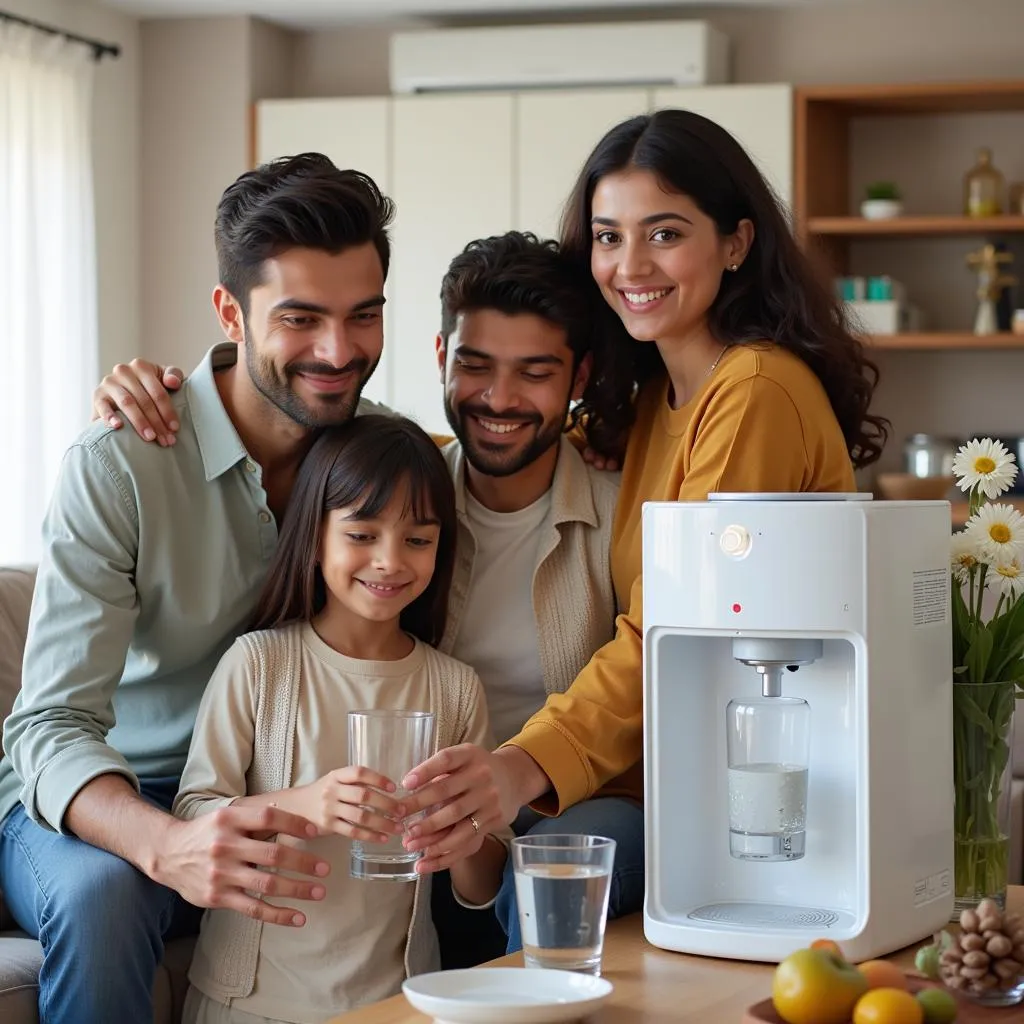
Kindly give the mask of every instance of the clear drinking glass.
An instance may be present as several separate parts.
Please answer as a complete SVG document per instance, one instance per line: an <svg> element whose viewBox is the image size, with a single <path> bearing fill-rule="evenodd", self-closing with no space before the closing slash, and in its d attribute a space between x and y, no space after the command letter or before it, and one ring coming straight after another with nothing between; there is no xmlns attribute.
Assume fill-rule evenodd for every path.
<svg viewBox="0 0 1024 1024"><path fill-rule="evenodd" d="M741 859L769 861L795 860L804 857L810 733L810 711L808 703L800 698L761 696L745 700L733 699L727 707L728 782L730 845L731 856Z"/></svg>
<svg viewBox="0 0 1024 1024"><path fill-rule="evenodd" d="M435 720L433 712L390 710L354 710L348 713L349 764L369 768L385 776L398 787L392 796L399 798L406 793L400 786L401 779L433 753ZM415 862L422 856L421 852L409 852L404 849L401 835L395 835L383 844L353 840L351 847L350 873L353 878L410 881L416 880ZM407 827L426 813L404 819Z"/></svg>
<svg viewBox="0 0 1024 1024"><path fill-rule="evenodd" d="M569 970L599 975L600 971L611 878L616 842L596 835L524 835L512 840L512 856L525 966Z"/></svg>

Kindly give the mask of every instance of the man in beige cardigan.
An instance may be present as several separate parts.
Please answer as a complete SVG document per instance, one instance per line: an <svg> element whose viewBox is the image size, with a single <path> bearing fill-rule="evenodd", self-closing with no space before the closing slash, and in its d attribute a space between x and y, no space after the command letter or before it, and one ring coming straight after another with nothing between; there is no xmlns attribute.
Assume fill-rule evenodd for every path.
<svg viewBox="0 0 1024 1024"><path fill-rule="evenodd" d="M553 244L514 232L473 243L453 260L441 286L441 330L436 341L447 419L457 439L444 449L455 482L459 533L447 628L440 649L473 666L483 682L493 732L499 744L516 733L552 692L564 692L594 652L613 636L616 611L609 557L612 523L618 492L618 476L588 466L563 431L571 401L582 398L593 360L586 294ZM634 804L612 796L582 803L572 814L550 823L524 809L514 829L611 833L625 853L618 859L611 911L642 898L642 810ZM445 967L467 966L521 945L510 868L495 908L508 942L485 917L456 907L446 884L434 886L434 911Z"/></svg>

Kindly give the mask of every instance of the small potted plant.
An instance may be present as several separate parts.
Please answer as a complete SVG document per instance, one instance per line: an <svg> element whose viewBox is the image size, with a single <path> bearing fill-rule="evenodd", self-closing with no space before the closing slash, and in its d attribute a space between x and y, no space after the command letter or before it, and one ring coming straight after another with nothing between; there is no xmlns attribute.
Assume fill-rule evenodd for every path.
<svg viewBox="0 0 1024 1024"><path fill-rule="evenodd" d="M897 217L901 214L903 209L900 192L894 182L880 181L867 185L865 192L866 197L860 206L861 213L864 218L872 220L879 220Z"/></svg>

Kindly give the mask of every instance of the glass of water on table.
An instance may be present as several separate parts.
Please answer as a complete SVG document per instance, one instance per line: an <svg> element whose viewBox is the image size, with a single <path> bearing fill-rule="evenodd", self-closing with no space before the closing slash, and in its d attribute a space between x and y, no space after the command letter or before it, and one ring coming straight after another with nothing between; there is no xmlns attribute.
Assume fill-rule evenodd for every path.
<svg viewBox="0 0 1024 1024"><path fill-rule="evenodd" d="M600 975L611 878L616 844L612 839L587 835L537 834L512 839L512 856L525 966L568 970Z"/></svg>
<svg viewBox="0 0 1024 1024"><path fill-rule="evenodd" d="M380 710L361 710L348 712L349 764L368 768L388 778L398 787L392 795L397 800L406 794L400 787L400 780L414 768L430 757L433 753L435 729L434 713L423 711ZM384 843L353 840L351 846L350 873L353 878L398 881L416 881L415 863L422 857L422 852L406 852L399 833ZM407 827L426 814L422 813L404 820Z"/></svg>

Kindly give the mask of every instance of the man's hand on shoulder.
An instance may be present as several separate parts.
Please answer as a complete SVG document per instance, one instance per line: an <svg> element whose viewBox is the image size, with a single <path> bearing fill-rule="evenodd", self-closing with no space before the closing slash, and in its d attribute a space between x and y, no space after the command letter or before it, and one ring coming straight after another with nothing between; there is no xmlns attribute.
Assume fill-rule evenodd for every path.
<svg viewBox="0 0 1024 1024"><path fill-rule="evenodd" d="M614 472L619 470L621 463L621 459L614 456L600 453L590 445L584 423L574 421L571 414L566 429L566 437L580 453L586 463L599 470ZM621 448L625 449L624 441Z"/></svg>
<svg viewBox="0 0 1024 1024"><path fill-rule="evenodd" d="M596 469L611 472L616 472L619 468L619 462L613 458L603 456L588 446L583 448L581 453L584 461L591 465Z"/></svg>
<svg viewBox="0 0 1024 1024"><path fill-rule="evenodd" d="M148 441L156 440L163 447L174 445L179 424L169 393L180 389L185 377L184 372L173 366L164 367L137 358L126 364L117 364L102 380L93 393L93 419L100 419L113 429L121 429L125 418L138 435Z"/></svg>

